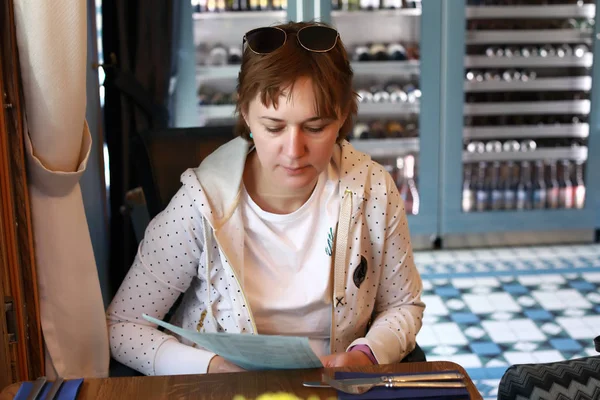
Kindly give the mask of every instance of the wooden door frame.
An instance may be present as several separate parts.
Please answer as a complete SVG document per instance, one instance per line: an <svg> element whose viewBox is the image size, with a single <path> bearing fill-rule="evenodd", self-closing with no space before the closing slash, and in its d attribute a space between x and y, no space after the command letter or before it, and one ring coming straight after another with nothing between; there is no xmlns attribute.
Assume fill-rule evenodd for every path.
<svg viewBox="0 0 600 400"><path fill-rule="evenodd" d="M7 335L2 335L0 346L0 353L5 353L8 347L9 354L0 354L0 388L8 382L2 380L8 367L9 380L13 382L33 379L44 374L44 352L40 319L36 269L25 154L24 104L17 44L13 0L6 0L0 6L0 278L3 282L0 286L0 301L4 309L4 301L8 296L12 301L14 313L15 339L14 343L8 343ZM2 312L0 324L0 334L7 329L7 323Z"/></svg>

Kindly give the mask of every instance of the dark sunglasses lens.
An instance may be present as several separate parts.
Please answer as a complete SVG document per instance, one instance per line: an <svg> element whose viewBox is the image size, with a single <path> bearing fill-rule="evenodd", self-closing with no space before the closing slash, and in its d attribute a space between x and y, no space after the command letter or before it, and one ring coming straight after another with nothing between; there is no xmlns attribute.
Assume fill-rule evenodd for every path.
<svg viewBox="0 0 600 400"><path fill-rule="evenodd" d="M281 47L285 42L286 36L284 31L274 28L267 27L265 28L261 28L251 31L246 34L246 39L250 48L257 53L270 53Z"/></svg>
<svg viewBox="0 0 600 400"><path fill-rule="evenodd" d="M298 33L298 39L303 46L310 50L317 51L327 51L333 48L336 42L338 33L335 29L323 26L312 26L301 29Z"/></svg>

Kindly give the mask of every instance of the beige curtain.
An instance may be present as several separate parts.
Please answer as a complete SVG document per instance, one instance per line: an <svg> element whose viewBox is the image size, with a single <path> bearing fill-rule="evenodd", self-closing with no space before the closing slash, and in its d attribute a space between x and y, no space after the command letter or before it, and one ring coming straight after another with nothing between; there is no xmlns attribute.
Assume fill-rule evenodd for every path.
<svg viewBox="0 0 600 400"><path fill-rule="evenodd" d="M86 56L87 36L86 1L80 0L47 1L43 0L14 0L17 35L26 106L27 127L29 135L27 143L30 191L40 300L41 321L46 349L46 372L50 377L55 373L66 378L107 376L109 359L107 332L99 282L79 184L79 179L85 170L91 143L91 139L85 119L86 95Z"/></svg>

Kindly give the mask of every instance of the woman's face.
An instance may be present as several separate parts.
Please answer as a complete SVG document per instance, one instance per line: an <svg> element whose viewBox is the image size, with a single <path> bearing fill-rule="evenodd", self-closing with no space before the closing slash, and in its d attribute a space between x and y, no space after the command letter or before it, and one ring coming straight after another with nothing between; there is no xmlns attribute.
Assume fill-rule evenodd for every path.
<svg viewBox="0 0 600 400"><path fill-rule="evenodd" d="M286 191L297 191L313 185L318 176L329 164L339 131L344 121L340 118L334 119L327 119L317 115L312 81L308 78L299 78L294 84L292 92L283 91L276 110L271 104L267 107L261 103L260 94L250 102L245 119L252 133L260 168L260 175L268 180L269 184Z"/></svg>

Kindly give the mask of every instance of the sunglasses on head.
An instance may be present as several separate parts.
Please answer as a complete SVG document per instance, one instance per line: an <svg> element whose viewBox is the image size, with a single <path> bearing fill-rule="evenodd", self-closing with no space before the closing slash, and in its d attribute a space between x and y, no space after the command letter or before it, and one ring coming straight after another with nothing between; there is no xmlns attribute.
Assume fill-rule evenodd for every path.
<svg viewBox="0 0 600 400"><path fill-rule="evenodd" d="M283 29L276 27L263 27L251 30L244 35L243 40L243 45L247 44L248 48L253 52L260 55L272 53L283 46L286 42L287 38L287 34ZM296 35L298 41L301 46L307 50L313 52L327 52L333 49L337 43L339 33L334 29L326 26L316 25L312 25L301 28Z"/></svg>

